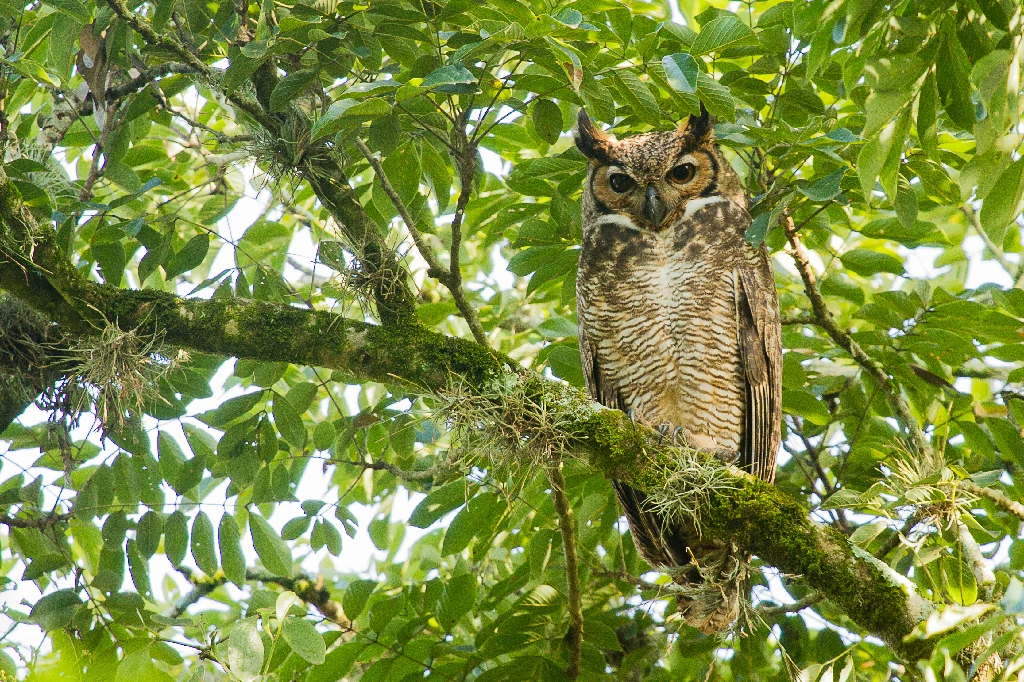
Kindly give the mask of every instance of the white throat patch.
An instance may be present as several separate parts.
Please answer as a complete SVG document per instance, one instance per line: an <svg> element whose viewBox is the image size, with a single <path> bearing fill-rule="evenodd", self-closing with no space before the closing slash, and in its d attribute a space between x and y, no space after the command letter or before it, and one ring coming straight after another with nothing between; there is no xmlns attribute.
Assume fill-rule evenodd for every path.
<svg viewBox="0 0 1024 682"><path fill-rule="evenodd" d="M681 222L687 220L696 212L700 209L708 205L721 202L729 202L731 200L723 196L711 196L691 200L687 204L684 212L680 219Z"/></svg>
<svg viewBox="0 0 1024 682"><path fill-rule="evenodd" d="M639 227L634 223L632 219L627 216L620 214L610 214L601 216L593 222L594 226L613 225L636 231L641 231Z"/></svg>

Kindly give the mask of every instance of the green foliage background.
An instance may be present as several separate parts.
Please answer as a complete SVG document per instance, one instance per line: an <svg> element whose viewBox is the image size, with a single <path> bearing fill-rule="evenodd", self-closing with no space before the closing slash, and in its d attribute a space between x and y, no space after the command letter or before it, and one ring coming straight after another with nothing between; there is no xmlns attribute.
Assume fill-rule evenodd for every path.
<svg viewBox="0 0 1024 682"><path fill-rule="evenodd" d="M740 634L708 638L681 623L667 576L648 572L623 530L609 482L579 463L566 462L566 489L576 520L584 619L581 679L665 680L829 678L965 678L998 650L1008 677L1019 665L1024 545L1018 540L1024 444L1021 223L1024 182L1020 120L1021 5L1013 0L682 2L678 24L667 4L625 0L274 2L48 0L21 5L0 0L0 89L5 172L27 206L83 274L110 286L171 291L194 297L254 298L388 322L382 300L408 286L419 323L451 335L484 334L490 347L575 385L582 382L575 336L575 271L581 231L578 197L586 166L570 139L579 106L619 136L674 125L704 104L717 119L716 134L752 196L750 241L766 241L773 252L785 326L784 457L776 484L938 603L954 605L950 623L981 623L944 639L929 661L902 661L793 576L780 581L811 617L773 606L760 573L753 580L761 602ZM135 336L55 341L71 368L39 395L16 396L27 367L3 366L7 403L36 399L54 418L6 426L0 472L0 587L34 580L44 596L35 603L4 602L0 670L34 680L263 680L565 679L569 654L566 563L549 481L530 460L517 464L455 439L438 411L443 399L312 367L175 352L142 328ZM357 527L354 503L375 509L368 535L387 558L360 575L322 566L321 577L300 575L294 565L311 554L345 556ZM213 396L210 379L226 361L242 394L198 415L191 402ZM137 378L98 373L97 347L141 357ZM398 285L368 267L374 244L392 250L412 274ZM330 197L350 197L369 219L371 235L357 239ZM240 234L227 226L244 196L259 196L259 217ZM295 498L303 475L329 481L324 501ZM425 495L408 520L391 516L402 488ZM817 290L843 336L829 333L807 296ZM174 566L191 581L191 592L151 579ZM915 427L930 444L931 457L909 457ZM7 327L14 327L16 285L4 281ZM106 438L73 438L95 414ZM399 554L407 524L430 530ZM295 516L279 529L265 521L279 505ZM995 571L990 582L976 570L979 544ZM368 162L357 140L378 160L392 192ZM29 468L16 464L23 449L41 453ZM25 248L3 241L0 258Z"/></svg>

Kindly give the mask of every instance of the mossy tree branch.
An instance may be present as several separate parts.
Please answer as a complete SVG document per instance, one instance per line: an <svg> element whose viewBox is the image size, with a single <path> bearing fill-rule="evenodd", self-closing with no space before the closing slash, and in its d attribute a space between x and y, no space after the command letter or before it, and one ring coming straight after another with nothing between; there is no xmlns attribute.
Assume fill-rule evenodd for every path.
<svg viewBox="0 0 1024 682"><path fill-rule="evenodd" d="M0 242L10 258L0 263L5 282L11 270L43 273L50 287L42 294L26 295L26 302L43 309L56 323L77 325L93 316L126 329L160 334L166 344L211 354L310 365L342 370L360 380L403 385L424 393L446 393L456 377L471 391L481 392L513 370L524 379L528 396L538 404L563 405L558 436L565 452L584 460L607 476L645 491L663 490L680 452L659 442L654 432L631 422L625 414L595 405L578 389L543 379L498 352L471 341L442 335L401 319L392 324L376 325L317 310L300 309L284 304L242 299L186 299L161 291L127 290L91 282L53 245L52 230L39 228L0 168ZM728 539L786 573L798 575L868 631L883 639L899 655L917 659L927 654L932 644L923 640L902 641L932 607L882 564L853 548L841 532L810 522L806 508L776 488L734 468L727 468L728 485L711 488L699 521L709 534ZM692 453L710 467L726 467L710 454ZM23 243L29 250L13 255L9 253Z"/></svg>

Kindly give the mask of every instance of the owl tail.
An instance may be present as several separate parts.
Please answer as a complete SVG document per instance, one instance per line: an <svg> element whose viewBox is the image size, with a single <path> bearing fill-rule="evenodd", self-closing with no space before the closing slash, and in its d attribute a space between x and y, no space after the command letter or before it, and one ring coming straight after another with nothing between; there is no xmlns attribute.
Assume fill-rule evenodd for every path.
<svg viewBox="0 0 1024 682"><path fill-rule="evenodd" d="M652 566L666 570L680 587L677 601L679 612L686 623L707 634L719 633L727 630L740 614L741 601L746 593L748 581L747 556L732 545L701 536L691 524L673 524L657 513L650 511L646 494L623 483L615 482L613 486L624 509L634 542L640 555Z"/></svg>

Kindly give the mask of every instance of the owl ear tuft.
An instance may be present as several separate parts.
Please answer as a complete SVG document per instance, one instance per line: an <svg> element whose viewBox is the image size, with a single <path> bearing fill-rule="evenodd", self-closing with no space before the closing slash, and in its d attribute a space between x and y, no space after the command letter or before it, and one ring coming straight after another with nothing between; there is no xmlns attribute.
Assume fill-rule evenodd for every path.
<svg viewBox="0 0 1024 682"><path fill-rule="evenodd" d="M612 163L612 148L615 142L610 136L593 123L584 109L580 108L578 116L578 120L574 135L576 147L588 158L606 164Z"/></svg>
<svg viewBox="0 0 1024 682"><path fill-rule="evenodd" d="M678 132L685 135L690 138L692 144L698 146L710 142L713 136L713 127L710 115L703 102L700 102L700 112L699 116L690 115L688 119L679 125Z"/></svg>

